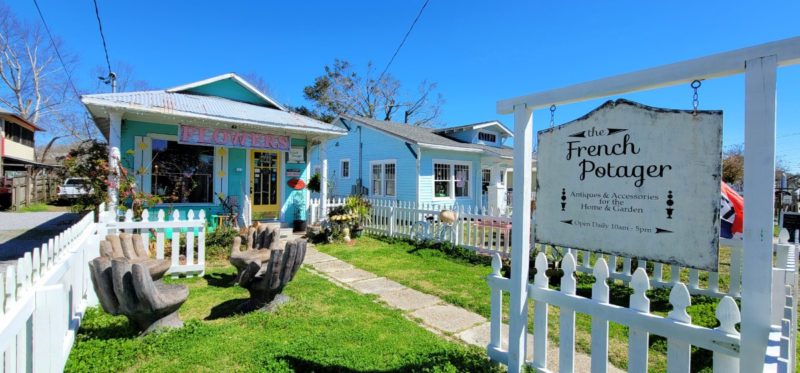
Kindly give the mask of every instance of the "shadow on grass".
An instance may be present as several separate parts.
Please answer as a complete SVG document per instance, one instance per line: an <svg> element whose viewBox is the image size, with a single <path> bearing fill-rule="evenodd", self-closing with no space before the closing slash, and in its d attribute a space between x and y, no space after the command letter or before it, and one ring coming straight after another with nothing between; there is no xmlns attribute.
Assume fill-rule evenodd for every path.
<svg viewBox="0 0 800 373"><path fill-rule="evenodd" d="M203 276L209 286L216 287L224 288L228 288L232 287L236 284L235 280L236 278L236 274L222 273L211 273Z"/></svg>
<svg viewBox="0 0 800 373"><path fill-rule="evenodd" d="M378 370L359 370L335 364L324 364L294 356L279 356L264 362L262 368L290 368L295 371L302 372L329 373L350 373L373 372L410 372L433 371L451 371L478 372L500 372L498 364L493 363L477 354L469 354L461 352L441 352L421 357L414 361L394 369Z"/></svg>
<svg viewBox="0 0 800 373"><path fill-rule="evenodd" d="M139 331L135 328L123 317L119 317L119 321L116 316L114 322L98 324L85 324L81 325L80 333L84 339L108 340L119 339L126 339L138 337L140 335Z"/></svg>
<svg viewBox="0 0 800 373"><path fill-rule="evenodd" d="M237 312L237 307L249 300L249 298L240 298L238 299L234 299L228 300L213 307L208 315L204 320L214 320L229 317L238 314L242 314L239 312Z"/></svg>

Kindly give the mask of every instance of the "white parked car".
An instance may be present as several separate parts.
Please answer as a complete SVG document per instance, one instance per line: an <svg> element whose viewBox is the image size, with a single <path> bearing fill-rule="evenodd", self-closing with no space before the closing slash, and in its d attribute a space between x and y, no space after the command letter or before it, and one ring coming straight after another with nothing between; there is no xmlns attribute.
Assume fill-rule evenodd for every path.
<svg viewBox="0 0 800 373"><path fill-rule="evenodd" d="M93 190L87 178L67 178L62 185L57 188L57 193L59 201L67 201L74 200L82 196L91 194Z"/></svg>

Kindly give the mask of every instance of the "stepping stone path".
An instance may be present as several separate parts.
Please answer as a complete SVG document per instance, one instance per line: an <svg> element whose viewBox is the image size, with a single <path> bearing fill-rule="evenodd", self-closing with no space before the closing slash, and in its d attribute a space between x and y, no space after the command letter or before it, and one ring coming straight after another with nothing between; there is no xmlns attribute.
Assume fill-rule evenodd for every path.
<svg viewBox="0 0 800 373"><path fill-rule="evenodd" d="M418 322L421 326L434 333L485 349L489 342L490 323L487 319L478 314L447 303L437 297L414 290L396 282L357 268L335 257L318 251L309 242L304 262L304 265L311 267L315 273L341 286L363 294L373 294L390 307L403 311L409 319ZM576 372L590 372L591 361L588 355L576 352L574 366ZM548 350L548 369L558 372L558 348L552 344ZM508 325L503 324L501 333L504 337L502 341L502 348L507 350ZM528 359L532 359L533 334L528 333L527 339L528 349ZM623 372L623 371L609 364L609 372Z"/></svg>

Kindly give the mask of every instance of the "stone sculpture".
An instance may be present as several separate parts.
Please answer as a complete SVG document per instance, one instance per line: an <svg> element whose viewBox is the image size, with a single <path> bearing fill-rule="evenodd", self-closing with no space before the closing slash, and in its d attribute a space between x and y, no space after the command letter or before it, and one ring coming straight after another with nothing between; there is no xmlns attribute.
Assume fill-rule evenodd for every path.
<svg viewBox="0 0 800 373"><path fill-rule="evenodd" d="M247 267L250 262L254 262L259 265L269 260L271 251L279 248L280 234L280 227L261 224L256 227L249 227L245 235L246 245L246 250L241 251L241 237L234 238L234 240L229 261L237 270L237 276L235 280L238 282L241 277L242 271Z"/></svg>
<svg viewBox="0 0 800 373"><path fill-rule="evenodd" d="M148 271L153 280L157 280L163 277L165 273L169 270L171 264L168 259L155 259L150 257L141 235L137 234L121 233L119 235L111 234L107 235L106 240L100 241L100 250L101 256L111 259L119 259L123 258L128 259L131 264L142 264Z"/></svg>
<svg viewBox="0 0 800 373"><path fill-rule="evenodd" d="M249 262L246 268L242 271L239 281L239 285L247 289L250 294L250 299L239 306L238 311L245 312L260 309L272 310L278 305L285 302L289 299L281 294L285 285L292 280L304 260L307 244L305 240L297 239L286 243L284 250L276 249L271 250L271 255L269 261L265 263L260 263L253 261Z"/></svg>
<svg viewBox="0 0 800 373"><path fill-rule="evenodd" d="M105 311L113 315L125 315L131 323L145 334L162 327L182 327L183 323L177 314L178 310L188 297L188 287L181 285L166 284L161 281L153 281L151 269L143 262L135 262L125 257L113 258L104 255L96 258L89 262L90 274L94 289L102 307Z"/></svg>

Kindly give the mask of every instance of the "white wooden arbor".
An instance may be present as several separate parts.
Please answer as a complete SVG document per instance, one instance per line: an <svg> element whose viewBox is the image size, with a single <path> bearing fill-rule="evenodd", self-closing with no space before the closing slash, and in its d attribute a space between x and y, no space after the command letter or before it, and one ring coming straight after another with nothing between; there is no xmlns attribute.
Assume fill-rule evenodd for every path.
<svg viewBox="0 0 800 373"><path fill-rule="evenodd" d="M532 181L530 172L533 140L533 109L578 102L592 99L689 83L695 80L716 78L745 73L745 188L747 192L745 203L743 280L739 372L759 372L763 370L764 360L770 329L770 310L772 289L773 213L776 124L775 120L777 68L800 63L800 37L783 40L565 87L499 101L496 108L499 114L514 114L514 169L522 172L514 172L513 220L511 265L508 360L509 372L519 372L525 360L525 344L528 310L528 276L531 229L530 193Z"/></svg>

